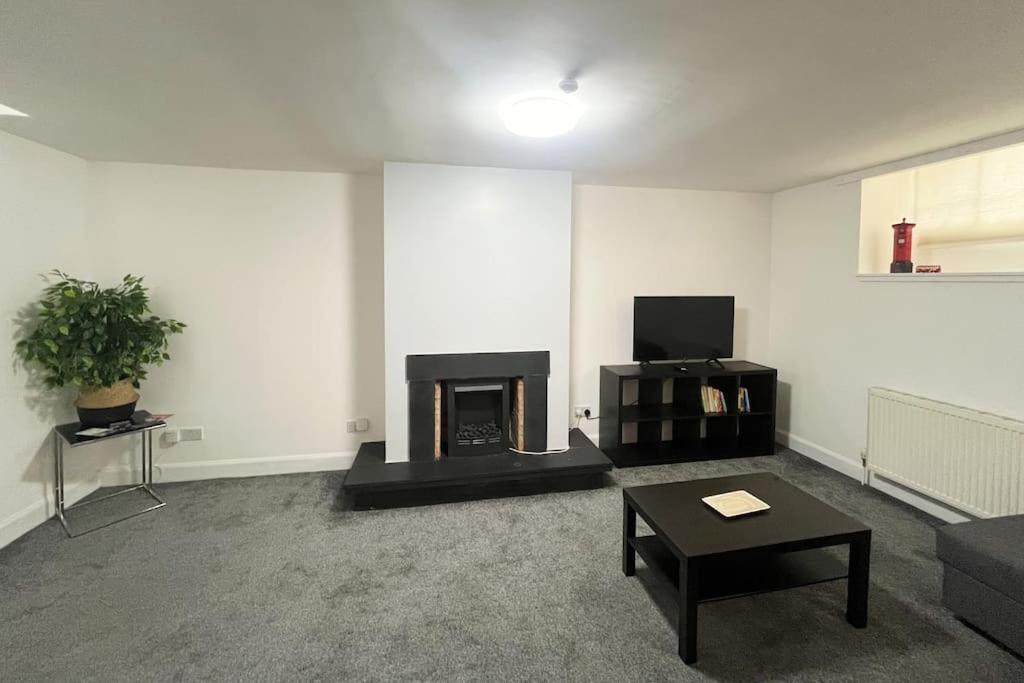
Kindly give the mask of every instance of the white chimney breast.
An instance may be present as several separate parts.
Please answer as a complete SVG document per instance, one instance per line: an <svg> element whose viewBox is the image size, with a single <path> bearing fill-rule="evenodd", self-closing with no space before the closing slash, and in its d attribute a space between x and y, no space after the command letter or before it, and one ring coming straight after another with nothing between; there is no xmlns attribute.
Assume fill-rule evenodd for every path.
<svg viewBox="0 0 1024 683"><path fill-rule="evenodd" d="M568 441L570 293L572 178L569 172L396 163L384 164L385 346L386 461L408 461L408 391L405 376L405 357L410 354L466 353L549 350L552 368L548 384L548 449L565 448Z"/></svg>

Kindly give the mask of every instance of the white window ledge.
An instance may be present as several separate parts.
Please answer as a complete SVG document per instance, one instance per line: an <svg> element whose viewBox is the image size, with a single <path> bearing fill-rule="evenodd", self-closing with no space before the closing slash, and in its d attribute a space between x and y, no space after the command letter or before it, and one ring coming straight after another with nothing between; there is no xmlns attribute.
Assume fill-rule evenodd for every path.
<svg viewBox="0 0 1024 683"><path fill-rule="evenodd" d="M900 273L858 274L857 279L861 282L908 282L912 283L939 282L951 283L958 282L981 283L1003 283L1024 282L1024 272L1001 272L997 273Z"/></svg>

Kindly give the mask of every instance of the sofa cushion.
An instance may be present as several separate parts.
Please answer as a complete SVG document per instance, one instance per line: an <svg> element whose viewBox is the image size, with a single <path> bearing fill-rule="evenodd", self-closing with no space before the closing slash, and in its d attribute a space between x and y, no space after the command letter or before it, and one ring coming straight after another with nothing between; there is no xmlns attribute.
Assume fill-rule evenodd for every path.
<svg viewBox="0 0 1024 683"><path fill-rule="evenodd" d="M936 549L939 559L960 571L1018 601L1024 602L1024 514L948 525L937 529L937 544Z"/></svg>

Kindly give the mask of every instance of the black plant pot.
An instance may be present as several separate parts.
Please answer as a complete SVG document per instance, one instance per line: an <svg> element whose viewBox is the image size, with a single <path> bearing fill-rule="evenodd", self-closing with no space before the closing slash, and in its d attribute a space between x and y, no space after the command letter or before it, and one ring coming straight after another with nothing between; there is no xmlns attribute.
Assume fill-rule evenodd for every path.
<svg viewBox="0 0 1024 683"><path fill-rule="evenodd" d="M76 407L80 423L82 427L106 427L115 422L129 420L135 411L137 400L130 403L118 406L103 408L88 408Z"/></svg>

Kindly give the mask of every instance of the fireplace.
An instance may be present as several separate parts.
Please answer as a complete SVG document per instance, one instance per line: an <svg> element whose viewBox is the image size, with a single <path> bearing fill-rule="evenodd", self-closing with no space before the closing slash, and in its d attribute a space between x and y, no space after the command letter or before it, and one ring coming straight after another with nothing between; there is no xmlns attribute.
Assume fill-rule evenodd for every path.
<svg viewBox="0 0 1024 683"><path fill-rule="evenodd" d="M541 352L411 355L406 357L406 372L409 394L409 429L410 461L488 455L505 452L510 448L531 451L544 451L547 445L547 385L549 370L549 352Z"/></svg>
<svg viewBox="0 0 1024 683"><path fill-rule="evenodd" d="M447 396L445 408L438 417L446 424L444 443L444 451L450 457L487 454L502 450L513 443L509 428L511 421L509 394L509 380L484 379L474 381L450 380L444 383Z"/></svg>

